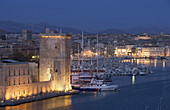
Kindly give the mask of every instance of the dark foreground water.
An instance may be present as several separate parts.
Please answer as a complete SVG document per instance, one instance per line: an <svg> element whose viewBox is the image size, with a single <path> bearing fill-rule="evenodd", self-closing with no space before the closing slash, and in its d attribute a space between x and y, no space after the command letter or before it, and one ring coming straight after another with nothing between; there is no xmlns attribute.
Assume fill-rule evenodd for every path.
<svg viewBox="0 0 170 110"><path fill-rule="evenodd" d="M154 73L149 75L143 76L130 77L128 76L119 76L113 77L113 79L114 83L119 85L119 87L120 91L114 92L87 92L81 93L77 95L67 96L58 97L30 103L22 104L17 106L13 106L0 108L0 110L31 110L44 110L48 109L55 110L145 110L145 107L148 106L149 110L158 110L158 107L162 107L161 110L164 110L163 101L161 97L164 97L165 101L165 106L166 110L170 110L170 64L165 62L164 60L140 60L139 62L144 64L150 68ZM160 101L161 99L161 103L160 105Z"/></svg>

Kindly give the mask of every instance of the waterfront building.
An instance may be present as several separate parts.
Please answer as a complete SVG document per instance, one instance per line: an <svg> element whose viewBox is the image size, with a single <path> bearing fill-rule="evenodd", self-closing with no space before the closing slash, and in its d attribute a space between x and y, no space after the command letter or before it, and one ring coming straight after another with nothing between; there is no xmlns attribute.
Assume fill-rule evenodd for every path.
<svg viewBox="0 0 170 110"><path fill-rule="evenodd" d="M50 34L41 34L40 41L40 56L39 69L37 63L21 62L19 62L11 60L3 60L0 64L0 100L4 101L9 100L19 100L20 98L27 97L35 95L40 95L44 93L50 93L54 91L61 91L65 92L71 90L70 79L70 74L71 70L70 61L71 45L70 41L71 39L71 35L61 34L52 34L48 33Z"/></svg>
<svg viewBox="0 0 170 110"><path fill-rule="evenodd" d="M129 45L125 46L122 46L116 47L115 51L115 55L118 57L125 56L142 57L155 57L159 56L162 57L166 56L167 53L167 57L169 55L169 51L167 47L167 50L165 47L155 46L150 46L136 47L132 45L133 46L128 46Z"/></svg>
<svg viewBox="0 0 170 110"><path fill-rule="evenodd" d="M1 100L18 99L22 97L29 96L36 94L40 94L42 92L46 93L44 92L50 91L49 86L50 88L50 83L46 82L42 83L40 83L37 81L33 80L34 74L36 74L34 70L35 69L30 69L30 68L32 64L30 64L27 62L18 62L10 60L4 60L0 65L0 76L1 74L0 81L0 98ZM34 67L38 69L38 65L35 64Z"/></svg>
<svg viewBox="0 0 170 110"><path fill-rule="evenodd" d="M165 50L166 48L166 52L165 55L169 57L170 57L170 46L166 46Z"/></svg>
<svg viewBox="0 0 170 110"><path fill-rule="evenodd" d="M115 54L117 57L124 56L132 56L132 48L135 46L133 45L128 45L124 46L117 46L115 49Z"/></svg>
<svg viewBox="0 0 170 110"><path fill-rule="evenodd" d="M154 57L161 56L161 57L165 56L165 48L164 47L156 46L143 46L141 49L141 51L139 55L138 53L139 57Z"/></svg>

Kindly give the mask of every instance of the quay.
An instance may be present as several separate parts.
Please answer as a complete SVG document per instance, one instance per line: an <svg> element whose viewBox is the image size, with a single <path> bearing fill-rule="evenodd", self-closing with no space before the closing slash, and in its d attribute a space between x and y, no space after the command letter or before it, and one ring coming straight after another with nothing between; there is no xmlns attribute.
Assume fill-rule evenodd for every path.
<svg viewBox="0 0 170 110"><path fill-rule="evenodd" d="M81 93L80 92L76 90L70 90L72 91L62 92L56 92L44 94L38 95L27 97L17 100L9 100L2 102L1 100L0 105L0 107L11 106L19 105L20 104L32 102L42 100L51 98L56 97L68 95L73 95Z"/></svg>

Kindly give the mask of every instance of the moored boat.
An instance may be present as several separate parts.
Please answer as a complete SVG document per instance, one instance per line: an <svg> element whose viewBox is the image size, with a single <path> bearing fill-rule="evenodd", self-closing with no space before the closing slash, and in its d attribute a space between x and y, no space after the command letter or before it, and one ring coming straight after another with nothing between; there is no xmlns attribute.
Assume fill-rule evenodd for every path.
<svg viewBox="0 0 170 110"><path fill-rule="evenodd" d="M109 85L109 83L104 83L104 80L98 80L93 78L91 82L86 84L80 85L80 87L78 88L74 88L81 91L115 91L118 87L118 85Z"/></svg>

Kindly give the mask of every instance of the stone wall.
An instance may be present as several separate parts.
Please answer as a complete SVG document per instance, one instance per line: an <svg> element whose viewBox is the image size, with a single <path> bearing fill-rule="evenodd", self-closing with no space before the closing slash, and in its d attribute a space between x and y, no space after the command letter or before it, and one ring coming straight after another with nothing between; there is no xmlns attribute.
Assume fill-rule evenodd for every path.
<svg viewBox="0 0 170 110"><path fill-rule="evenodd" d="M6 92L5 97L6 95L5 99L7 100L12 99L18 99L24 97L35 95L43 93L50 93L52 90L51 83L50 81L48 82L43 82L39 83L41 82L29 84L18 85L8 86L5 87L6 91L5 89Z"/></svg>

